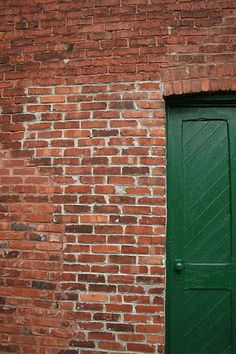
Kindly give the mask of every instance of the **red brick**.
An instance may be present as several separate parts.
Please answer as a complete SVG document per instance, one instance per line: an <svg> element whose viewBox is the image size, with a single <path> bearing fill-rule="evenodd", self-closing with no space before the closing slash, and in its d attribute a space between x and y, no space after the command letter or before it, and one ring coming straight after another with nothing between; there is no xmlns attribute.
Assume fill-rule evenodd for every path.
<svg viewBox="0 0 236 354"><path fill-rule="evenodd" d="M108 216L104 215L97 215L93 214L95 215L80 215L79 219L81 223L88 223L86 222L93 223L104 223L108 222Z"/></svg>
<svg viewBox="0 0 236 354"><path fill-rule="evenodd" d="M164 353L164 315L166 216L165 104L163 94L168 95L235 90L236 86L234 62L235 6L232 1L212 1L184 2L131 0L61 2L57 0L39 0L33 5L24 0L15 4L9 0L1 10L0 46L4 54L0 57L1 123L1 199L0 211L2 219L0 236L2 253L1 268L1 296L2 312L13 326L2 325L1 352L43 353L88 354L113 352L120 354L126 350L133 353Z"/></svg>
<svg viewBox="0 0 236 354"><path fill-rule="evenodd" d="M151 345L147 345L139 343L128 343L127 345L127 349L131 351L137 352L148 353L154 353L155 351L155 346Z"/></svg>
<svg viewBox="0 0 236 354"><path fill-rule="evenodd" d="M120 252L120 248L118 246L110 245L95 245L97 246L92 246L92 248L91 248L93 253L107 253L109 254L114 253L118 253Z"/></svg>
<svg viewBox="0 0 236 354"><path fill-rule="evenodd" d="M105 294L82 294L81 292L80 296L80 300L86 302L107 302L108 300L108 296Z"/></svg>

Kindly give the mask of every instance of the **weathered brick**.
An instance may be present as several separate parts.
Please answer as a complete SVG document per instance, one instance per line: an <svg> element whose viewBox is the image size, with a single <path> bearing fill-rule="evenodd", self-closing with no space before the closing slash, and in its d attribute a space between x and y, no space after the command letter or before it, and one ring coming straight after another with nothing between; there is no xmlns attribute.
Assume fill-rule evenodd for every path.
<svg viewBox="0 0 236 354"><path fill-rule="evenodd" d="M91 225L68 225L65 227L65 231L69 233L92 233L93 229L93 226Z"/></svg>
<svg viewBox="0 0 236 354"><path fill-rule="evenodd" d="M164 352L164 314L166 219L166 132L165 105L163 96L193 93L235 90L235 5L233 1L176 1L114 0L79 1L39 0L34 5L25 0L16 3L8 0L0 10L1 23L0 27L1 49L4 54L0 58L1 148L0 152L1 212L0 234L1 266L1 313L12 322L12 327L2 325L2 333L0 351L16 353L46 352L62 354L122 353L126 351L143 354Z"/></svg>
<svg viewBox="0 0 236 354"><path fill-rule="evenodd" d="M42 281L33 281L32 283L32 287L35 288L43 290L48 290L55 289L56 285L48 282Z"/></svg>
<svg viewBox="0 0 236 354"><path fill-rule="evenodd" d="M106 326L108 330L112 330L116 332L134 332L134 326L129 324L113 323L108 323Z"/></svg>

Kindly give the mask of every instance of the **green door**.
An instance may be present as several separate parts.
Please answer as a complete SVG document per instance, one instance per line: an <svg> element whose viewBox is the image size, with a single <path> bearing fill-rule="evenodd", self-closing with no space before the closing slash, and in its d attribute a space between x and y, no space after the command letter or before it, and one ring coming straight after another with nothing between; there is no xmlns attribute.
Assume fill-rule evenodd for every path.
<svg viewBox="0 0 236 354"><path fill-rule="evenodd" d="M177 98L167 101L168 115L168 189L168 228L167 251L167 291L166 308L167 314L166 337L166 353L173 354L236 354L236 95L209 95L198 97Z"/></svg>

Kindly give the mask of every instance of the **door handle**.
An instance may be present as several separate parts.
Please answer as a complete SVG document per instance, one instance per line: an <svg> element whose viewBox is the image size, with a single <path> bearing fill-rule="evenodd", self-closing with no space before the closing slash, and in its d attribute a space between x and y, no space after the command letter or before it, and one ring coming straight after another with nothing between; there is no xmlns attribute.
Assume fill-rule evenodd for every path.
<svg viewBox="0 0 236 354"><path fill-rule="evenodd" d="M182 260L178 260L180 259L176 260L175 261L175 267L174 265L175 271L176 273L180 273L182 272L184 268L184 264L183 264Z"/></svg>

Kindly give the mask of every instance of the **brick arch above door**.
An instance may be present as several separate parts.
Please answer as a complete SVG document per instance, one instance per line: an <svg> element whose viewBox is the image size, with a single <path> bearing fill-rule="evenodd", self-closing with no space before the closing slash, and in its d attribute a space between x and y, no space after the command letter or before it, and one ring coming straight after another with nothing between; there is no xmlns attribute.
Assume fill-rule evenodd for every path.
<svg viewBox="0 0 236 354"><path fill-rule="evenodd" d="M225 91L236 91L236 65L228 64L212 64L196 65L181 66L169 68L165 68L161 70L162 91L164 96L187 94L193 93L197 93Z"/></svg>

